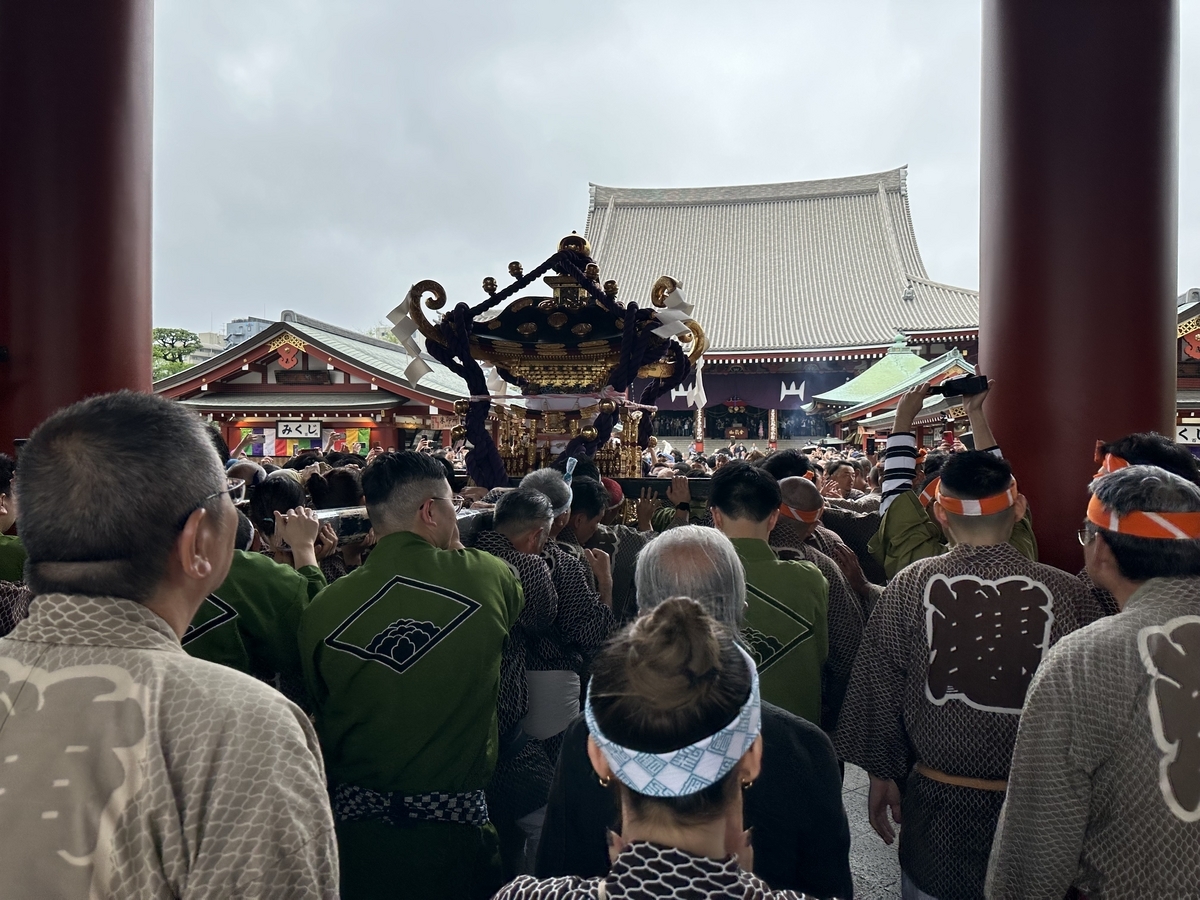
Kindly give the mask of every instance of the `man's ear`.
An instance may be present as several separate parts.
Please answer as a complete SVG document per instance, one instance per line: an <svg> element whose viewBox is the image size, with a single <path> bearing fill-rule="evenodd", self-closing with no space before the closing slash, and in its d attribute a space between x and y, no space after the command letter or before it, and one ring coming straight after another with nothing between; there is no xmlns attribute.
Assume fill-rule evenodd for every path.
<svg viewBox="0 0 1200 900"><path fill-rule="evenodd" d="M1028 501L1024 494L1018 494L1013 508L1014 512L1014 524L1021 521L1025 516L1028 510Z"/></svg>
<svg viewBox="0 0 1200 900"><path fill-rule="evenodd" d="M215 539L212 517L206 508L200 507L190 514L175 544L181 570L188 579L203 580L209 577L213 570L211 555Z"/></svg>
<svg viewBox="0 0 1200 900"><path fill-rule="evenodd" d="M8 494L4 493L0 495L0 516L6 516L9 512L9 499Z"/></svg>
<svg viewBox="0 0 1200 900"><path fill-rule="evenodd" d="M778 508L770 513L767 520L769 529L772 530L775 528L779 518L780 513Z"/></svg>
<svg viewBox="0 0 1200 900"><path fill-rule="evenodd" d="M713 520L714 526L719 530L723 530L723 528L725 517L721 510L715 507L711 506L709 507Z"/></svg>
<svg viewBox="0 0 1200 900"><path fill-rule="evenodd" d="M944 531L947 530L948 517L944 509L939 502L935 500L930 507L931 514L935 521L941 526Z"/></svg>
<svg viewBox="0 0 1200 900"><path fill-rule="evenodd" d="M591 736L589 736L587 742L587 748L588 756L594 770L599 778L604 781L612 778L613 774L608 762L600 749Z"/></svg>

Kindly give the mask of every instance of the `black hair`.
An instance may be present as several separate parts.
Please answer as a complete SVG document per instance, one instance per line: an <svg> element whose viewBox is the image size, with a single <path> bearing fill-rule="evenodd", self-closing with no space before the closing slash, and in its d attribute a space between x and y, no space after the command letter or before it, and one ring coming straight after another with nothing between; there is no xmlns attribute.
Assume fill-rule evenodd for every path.
<svg viewBox="0 0 1200 900"><path fill-rule="evenodd" d="M224 439L219 430L215 425L209 424L206 427L210 439L217 453L222 465L226 465L230 458L230 451L227 443Z"/></svg>
<svg viewBox="0 0 1200 900"><path fill-rule="evenodd" d="M299 482L291 475L274 475L268 477L250 491L248 507L250 517L255 527L265 534L273 536L275 525L274 512L282 513L305 505L305 491Z"/></svg>
<svg viewBox="0 0 1200 900"><path fill-rule="evenodd" d="M941 486L949 495L959 499L978 500L993 496L1002 492L1010 485L1013 475L1011 467L1007 461L988 452L978 451L965 451L950 456L940 470Z"/></svg>
<svg viewBox="0 0 1200 900"><path fill-rule="evenodd" d="M710 507L720 510L724 515L737 519L748 519L755 522L765 521L773 511L778 510L782 501L781 491L777 480L769 473L745 461L737 460L727 464L713 474L711 484L709 500Z"/></svg>
<svg viewBox="0 0 1200 900"><path fill-rule="evenodd" d="M926 483L933 478L938 476L946 463L954 456L961 454L949 454L944 451L936 450L927 452L923 462L923 472ZM984 452L983 451L970 451L968 452Z"/></svg>
<svg viewBox="0 0 1200 900"><path fill-rule="evenodd" d="M361 469L365 467L367 463L365 457L357 454L341 451L331 451L325 455L325 460L330 466L335 467L356 466Z"/></svg>
<svg viewBox="0 0 1200 900"><path fill-rule="evenodd" d="M1167 513L1200 511L1200 489L1184 477L1157 467L1139 465L1121 469L1098 479L1091 486L1092 491L1105 507L1122 516L1134 511ZM1117 533L1091 525L1111 549L1121 575L1130 581L1141 582L1157 577L1180 578L1200 575L1200 540L1155 539Z"/></svg>
<svg viewBox="0 0 1200 900"><path fill-rule="evenodd" d="M752 691L752 674L736 644L732 632L718 623L694 600L676 597L666 600L617 635L600 652L592 665L591 704L598 727L606 738L630 750L657 754L682 749L721 731L737 717ZM680 797L661 798L641 795L620 784L621 796L640 817L660 810L689 825L709 821L720 816L738 788L732 770L723 779L695 793Z"/></svg>
<svg viewBox="0 0 1200 900"><path fill-rule="evenodd" d="M846 459L840 458L831 459L825 466L824 471L825 477L832 477L841 467L849 467L853 469L857 468L854 463Z"/></svg>
<svg viewBox="0 0 1200 900"><path fill-rule="evenodd" d="M589 520L595 518L605 512L608 508L610 498L607 490L600 481L588 477L582 478L575 477L571 483L572 491L572 498L571 511L572 515L582 513L586 515Z"/></svg>
<svg viewBox="0 0 1200 900"><path fill-rule="evenodd" d="M316 463L325 461L323 452L319 450L301 450L293 457L285 462L281 467L285 469L302 470Z"/></svg>
<svg viewBox="0 0 1200 900"><path fill-rule="evenodd" d="M1200 464L1187 448L1155 432L1129 434L1112 443L1104 444L1100 447L1100 455L1112 454L1123 459L1132 466L1145 465L1158 467L1200 486Z"/></svg>
<svg viewBox="0 0 1200 900"><path fill-rule="evenodd" d="M238 521L235 543L235 549L246 551L250 550L253 539L254 529L250 519L240 510L237 511Z"/></svg>
<svg viewBox="0 0 1200 900"><path fill-rule="evenodd" d="M355 466L335 468L324 474L317 473L310 476L307 482L307 489L312 499L314 508L320 510L361 506L362 499L361 471Z"/></svg>
<svg viewBox="0 0 1200 900"><path fill-rule="evenodd" d="M36 429L19 455L16 472L21 494L21 538L28 556L26 571L28 584L35 593L63 593L121 597L139 602L149 598L165 574L171 552L188 517L199 508L219 509L227 480L204 423L188 408L157 395L123 391L90 398L55 412Z"/></svg>
<svg viewBox="0 0 1200 900"><path fill-rule="evenodd" d="M368 506L385 506L396 492L413 483L425 481L446 481L445 467L437 460L427 454L406 450L379 454L362 474L362 489Z"/></svg>
<svg viewBox="0 0 1200 900"><path fill-rule="evenodd" d="M435 460L443 466L445 476L449 484L453 487L454 481L456 475L453 464L444 454L433 453L432 455Z"/></svg>
<svg viewBox="0 0 1200 900"><path fill-rule="evenodd" d="M770 454L764 459L756 463L757 467L770 474L778 481L788 477L803 477L811 470L811 465L807 457L797 449L784 449Z"/></svg>
<svg viewBox="0 0 1200 900"><path fill-rule="evenodd" d="M15 471L15 462L11 457L6 454L0 453L0 494L11 494L11 483L13 475Z"/></svg>

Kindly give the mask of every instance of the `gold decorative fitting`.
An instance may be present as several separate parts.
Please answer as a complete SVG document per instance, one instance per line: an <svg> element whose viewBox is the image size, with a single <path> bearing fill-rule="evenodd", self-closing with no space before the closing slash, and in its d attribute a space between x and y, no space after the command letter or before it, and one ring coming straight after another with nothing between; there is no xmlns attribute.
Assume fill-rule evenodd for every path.
<svg viewBox="0 0 1200 900"><path fill-rule="evenodd" d="M589 243L584 238L573 231L571 234L561 239L558 244L558 251L569 250L591 257L591 248Z"/></svg>
<svg viewBox="0 0 1200 900"><path fill-rule="evenodd" d="M451 436L454 441L464 440L467 436L467 428L462 425L456 425L451 430Z"/></svg>
<svg viewBox="0 0 1200 900"><path fill-rule="evenodd" d="M603 286L603 290L606 295L611 298L615 298L619 292L618 283L614 280L611 279L604 282Z"/></svg>
<svg viewBox="0 0 1200 900"><path fill-rule="evenodd" d="M655 282L651 290L651 301L654 306L658 308L665 308L665 300L666 296L673 292L681 284L677 280L669 276L661 276Z"/></svg>
<svg viewBox="0 0 1200 900"><path fill-rule="evenodd" d="M498 329L502 326L502 322L498 319L493 319L488 322L486 327L490 330L494 331Z"/></svg>
<svg viewBox="0 0 1200 900"><path fill-rule="evenodd" d="M580 436L586 441L593 441L597 439L598 435L598 431L592 424L584 427L580 430Z"/></svg>
<svg viewBox="0 0 1200 900"><path fill-rule="evenodd" d="M466 415L469 411L470 405L470 401L466 399L455 400L454 407L455 412L459 415Z"/></svg>
<svg viewBox="0 0 1200 900"><path fill-rule="evenodd" d="M600 413L610 415L614 413L616 409L616 403L610 399L605 399L600 401L598 405Z"/></svg>
<svg viewBox="0 0 1200 900"><path fill-rule="evenodd" d="M497 290L497 283L494 277L489 276L483 279L482 286L483 290L489 295L495 294Z"/></svg>
<svg viewBox="0 0 1200 900"><path fill-rule="evenodd" d="M557 299L552 297L553 298L544 298L540 300L537 305L539 309L545 312L549 312L557 308L559 306Z"/></svg>
<svg viewBox="0 0 1200 900"><path fill-rule="evenodd" d="M548 322L554 329L560 329L568 322L568 316L561 312L552 313L548 318Z"/></svg>
<svg viewBox="0 0 1200 900"><path fill-rule="evenodd" d="M599 268L597 264L593 263L588 263L585 267L584 271L585 277L594 282L599 280Z"/></svg>
<svg viewBox="0 0 1200 900"><path fill-rule="evenodd" d="M530 322L521 323L517 328L518 332L524 335L530 335L536 332L537 328L536 323Z"/></svg>
<svg viewBox="0 0 1200 900"><path fill-rule="evenodd" d="M268 345L268 351L275 351L284 346L290 346L302 352L305 351L307 345L303 340L290 333L286 332L271 341Z"/></svg>
<svg viewBox="0 0 1200 900"><path fill-rule="evenodd" d="M518 261L511 261L508 266L508 273L515 279L523 278L523 269L522 264Z"/></svg>
<svg viewBox="0 0 1200 900"><path fill-rule="evenodd" d="M518 312L529 307L534 302L534 298L530 297L523 297L515 301L507 308L506 312Z"/></svg>
<svg viewBox="0 0 1200 900"><path fill-rule="evenodd" d="M583 336L589 333L592 329L592 325L588 323L581 323L572 327L571 332L579 336Z"/></svg>

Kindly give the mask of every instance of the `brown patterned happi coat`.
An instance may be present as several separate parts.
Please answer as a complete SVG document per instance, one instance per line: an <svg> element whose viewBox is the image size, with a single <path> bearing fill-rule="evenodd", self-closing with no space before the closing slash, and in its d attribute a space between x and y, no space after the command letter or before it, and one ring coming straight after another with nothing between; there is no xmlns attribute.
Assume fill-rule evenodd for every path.
<svg viewBox="0 0 1200 900"><path fill-rule="evenodd" d="M1200 578L1150 580L1129 599L1124 610L1069 635L1051 651L1035 677L1021 721L1004 810L996 836L988 878L989 897L1004 900L1064 896L1071 885L1090 899L1200 897Z"/></svg>
<svg viewBox="0 0 1200 900"><path fill-rule="evenodd" d="M1009 544L981 547L959 545L944 555L917 561L897 574L872 612L854 666L839 723L836 745L840 757L860 766L878 778L904 780L915 762L949 775L989 780L1006 780L1022 706L1032 676L1049 646L1079 626L1078 611L1086 601L1084 585L1068 573L1028 560ZM990 846L1005 793L955 786L916 775L908 779L902 805L901 866L922 890L942 900L981 897Z"/></svg>

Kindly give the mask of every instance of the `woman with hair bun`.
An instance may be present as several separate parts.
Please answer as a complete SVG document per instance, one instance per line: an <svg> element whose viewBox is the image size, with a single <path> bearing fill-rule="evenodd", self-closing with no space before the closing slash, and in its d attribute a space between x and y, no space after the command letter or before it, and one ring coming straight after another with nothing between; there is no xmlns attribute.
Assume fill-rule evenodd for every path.
<svg viewBox="0 0 1200 900"><path fill-rule="evenodd" d="M753 858L748 835L742 824L742 791L751 789L761 767L761 705L758 676L753 661L734 641L730 633L691 599L674 597L634 622L605 646L593 664L585 711L589 732L588 753L600 783L617 792L621 813L621 835L610 835L611 869L605 877L588 879L573 876L540 880L523 875L498 892L495 900L619 900L623 898L686 897L690 900L801 900L807 895L773 890L750 872Z"/></svg>

